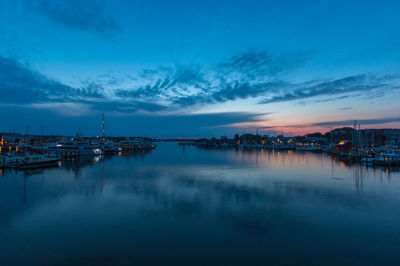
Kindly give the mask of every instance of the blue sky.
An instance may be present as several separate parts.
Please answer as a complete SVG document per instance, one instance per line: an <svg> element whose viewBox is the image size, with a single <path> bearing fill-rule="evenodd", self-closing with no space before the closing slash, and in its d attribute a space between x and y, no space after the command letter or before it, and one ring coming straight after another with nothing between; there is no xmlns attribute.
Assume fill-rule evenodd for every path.
<svg viewBox="0 0 400 266"><path fill-rule="evenodd" d="M101 134L101 113L106 113L108 135L146 135L154 137L190 137L230 135L234 133L255 132L301 134L314 131L325 131L333 127L345 125L355 119L362 121L362 127L400 127L400 114L398 104L400 93L400 28L399 3L394 1L162 1L52 0L1 0L0 7L0 117L6 123L1 123L0 130L23 132L28 124L32 133L39 133L42 125L46 133L71 135L80 130L86 135Z"/></svg>

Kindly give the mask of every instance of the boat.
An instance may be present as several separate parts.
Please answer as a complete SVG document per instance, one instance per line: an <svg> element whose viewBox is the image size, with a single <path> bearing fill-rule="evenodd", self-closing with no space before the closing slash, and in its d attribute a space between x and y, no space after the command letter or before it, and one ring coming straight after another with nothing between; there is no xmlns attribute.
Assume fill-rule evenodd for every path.
<svg viewBox="0 0 400 266"><path fill-rule="evenodd" d="M300 146L296 148L296 151L300 151L298 152L305 151L309 151L308 147L306 146Z"/></svg>
<svg viewBox="0 0 400 266"><path fill-rule="evenodd" d="M375 158L373 157L362 157L360 162L362 163L369 164L374 162Z"/></svg>
<svg viewBox="0 0 400 266"><path fill-rule="evenodd" d="M261 150L263 149L263 145L259 144L243 144L242 148L245 150Z"/></svg>
<svg viewBox="0 0 400 266"><path fill-rule="evenodd" d="M374 164L382 165L395 166L400 165L400 154L393 153L389 153L385 154L385 153L377 156L373 161Z"/></svg>
<svg viewBox="0 0 400 266"><path fill-rule="evenodd" d="M80 143L79 146L79 155L81 155L94 156L103 154L103 152L100 145L96 143Z"/></svg>
<svg viewBox="0 0 400 266"><path fill-rule="evenodd" d="M121 152L128 152L135 151L139 150L139 146L135 143L131 141L125 140L127 141L120 141L118 144L118 151Z"/></svg>
<svg viewBox="0 0 400 266"><path fill-rule="evenodd" d="M229 144L227 143L222 143L224 144L220 144L219 147L223 149L228 149L229 148Z"/></svg>
<svg viewBox="0 0 400 266"><path fill-rule="evenodd" d="M108 154L112 154L117 152L117 148L113 142L105 142L107 143L102 143L101 146L101 150L104 152L102 153Z"/></svg>
<svg viewBox="0 0 400 266"><path fill-rule="evenodd" d="M60 160L60 158L53 158L46 155L30 155L23 160L16 163L17 164L11 165L15 168L22 169L31 169L35 168L52 167L59 166Z"/></svg>
<svg viewBox="0 0 400 266"><path fill-rule="evenodd" d="M272 149L277 150L292 150L296 148L292 145L288 144L282 144L280 143L276 142L272 145Z"/></svg>
<svg viewBox="0 0 400 266"><path fill-rule="evenodd" d="M302 151L317 152L321 152L323 151L321 147L322 146L316 145L303 145L305 146L300 146L296 148L296 151Z"/></svg>
<svg viewBox="0 0 400 266"><path fill-rule="evenodd" d="M7 167L11 167L16 164L24 160L25 157L20 156L16 156L18 155L11 153L7 153L9 154L1 155L0 158L0 167L4 168Z"/></svg>
<svg viewBox="0 0 400 266"><path fill-rule="evenodd" d="M95 143L91 143L80 141L68 140L70 141L64 141L49 145L48 147L48 151L50 152L54 152L58 155L62 156L64 158L68 157L83 156L91 156L100 155L103 153L100 146L99 145Z"/></svg>
<svg viewBox="0 0 400 266"><path fill-rule="evenodd" d="M312 152L322 152L322 150L320 146L314 145L310 145L308 148L309 151Z"/></svg>

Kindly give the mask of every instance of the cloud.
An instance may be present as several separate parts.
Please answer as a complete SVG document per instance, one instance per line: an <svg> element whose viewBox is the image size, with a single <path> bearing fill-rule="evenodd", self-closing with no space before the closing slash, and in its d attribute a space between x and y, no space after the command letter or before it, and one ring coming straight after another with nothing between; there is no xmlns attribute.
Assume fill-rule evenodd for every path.
<svg viewBox="0 0 400 266"><path fill-rule="evenodd" d="M67 102L48 102L46 103L36 103L30 104L25 106L25 108L29 108L45 110L52 110L62 115L67 116L73 117L86 116L92 114L93 114L93 112L90 105L85 104L81 103Z"/></svg>
<svg viewBox="0 0 400 266"><path fill-rule="evenodd" d="M94 110L103 111L126 112L130 113L142 110L149 111L160 111L165 109L165 106L155 103L123 98L115 99L110 98L103 86L94 82L87 81L83 82L83 86L79 88L70 87L43 75L29 66L21 63L14 59L6 58L0 55L0 92L2 96L0 98L0 104L19 106L23 108L50 109L68 116L84 115L91 114Z"/></svg>
<svg viewBox="0 0 400 266"><path fill-rule="evenodd" d="M356 120L358 124L365 125L385 124L386 123L400 122L400 117L392 117L388 118L368 119L362 119ZM350 126L354 124L354 120L345 120L341 121L337 121L321 122L312 124L312 126Z"/></svg>
<svg viewBox="0 0 400 266"><path fill-rule="evenodd" d="M307 82L315 84L298 85L294 84L287 86L288 90L283 90L280 94L271 96L259 102L261 104L265 104L290 101L303 99L325 95L333 95L357 92L367 92L379 89L383 89L385 90L398 88L398 85L392 82L400 80L400 75L389 75L367 74L361 74L338 79L321 82L313 81L315 82ZM380 91L380 93L384 93L384 91Z"/></svg>
<svg viewBox="0 0 400 266"><path fill-rule="evenodd" d="M37 11L38 11L52 21L73 29L98 33L104 33L108 34L113 33L120 28L119 27L114 18L107 11L104 1L98 0L24 0L26 6Z"/></svg>
<svg viewBox="0 0 400 266"><path fill-rule="evenodd" d="M303 65L310 60L312 52L297 52L274 54L266 50L262 50L260 51L250 51L238 53L218 64L217 67L223 75L235 73L242 74L254 79L267 76L274 77L278 75L295 69Z"/></svg>
<svg viewBox="0 0 400 266"><path fill-rule="evenodd" d="M127 89L121 89L116 92L116 96L138 98L149 100L158 100L182 107L222 102L261 96L268 93L278 93L287 87L288 83L281 80L283 74L286 74L305 64L310 58L310 53L306 52L303 53L299 52L275 54L264 50L238 53L220 62L213 66L208 67L195 65L179 65L172 67L161 67L154 69L146 69L140 74L141 81L146 80L145 84Z"/></svg>
<svg viewBox="0 0 400 266"><path fill-rule="evenodd" d="M105 101L87 102L91 104L93 109L98 110L104 112L113 112L123 114L131 114L142 111L151 112L157 112L167 110L166 106L155 103L138 101L131 100L127 101L119 100L103 100Z"/></svg>
<svg viewBox="0 0 400 266"><path fill-rule="evenodd" d="M221 102L232 101L239 99L244 99L252 97L256 97L264 94L269 92L273 92L285 87L286 83L279 81L269 82L254 84L243 82L236 82L228 83L224 84L224 87L217 89L219 90L202 92L196 95L189 95L191 96L177 98L173 103L183 106L188 106L198 104L209 104Z"/></svg>
<svg viewBox="0 0 400 266"><path fill-rule="evenodd" d="M28 103L44 101L51 97L53 98L64 97L64 95L68 95L73 89L56 81L47 78L38 72L33 70L30 70L28 66L22 64L15 60L0 56L0 93L1 91L0 103Z"/></svg>
<svg viewBox="0 0 400 266"><path fill-rule="evenodd" d="M284 55L275 55L263 52L239 53L213 67L206 67L194 64L170 66L144 70L135 74L107 74L95 81L87 80L82 82L82 86L76 88L68 86L44 76L30 67L20 63L16 60L0 56L0 77L3 81L0 85L0 92L4 95L0 102L25 105L30 104L34 106L54 110L70 115L72 110L82 110L81 114L93 111L113 112L119 115L131 115L139 112L162 113L174 114L184 112L190 113L202 105L220 103L250 98L265 98L258 103L265 104L306 99L318 96L327 96L315 102L335 101L348 98L356 92L356 96L366 92L378 95L397 88L396 82L400 77L396 75L364 74L329 80L312 80L298 84L289 82L282 79L281 73L294 70L301 62L305 63L307 57L295 56L292 61L288 59L290 53ZM50 108L55 105L48 103L68 103L68 108ZM222 71L226 71L227 75L221 75Z"/></svg>
<svg viewBox="0 0 400 266"><path fill-rule="evenodd" d="M162 67L154 69L146 69L141 74L141 85L117 90L116 96L162 103L164 105L168 104L173 108L189 107L194 108L198 106L250 98L263 98L257 103L266 104L307 99L317 96L326 96L315 101L319 103L342 100L347 98L359 96L363 93L368 92L381 97L388 91L400 88L396 83L400 79L400 75L385 75L370 73L349 76L341 78L322 80L311 80L301 83L292 83L285 79L284 75L307 63L313 53L307 52L297 52L277 54L266 51L251 51L236 54L211 67L203 67L196 65L181 65L173 67Z"/></svg>
<svg viewBox="0 0 400 266"><path fill-rule="evenodd" d="M177 107L184 107L225 102L240 99L263 97L258 104L266 104L312 98L316 96L336 96L328 98L315 100L319 103L342 100L350 97L351 92L355 98L363 93L368 92L381 95L387 91L399 88L396 82L400 79L399 75L384 75L369 73L322 81L313 80L302 83L290 83L280 78L279 74L284 70L289 72L300 60L296 57L290 64L288 59L284 60L285 64L281 63L277 58L272 64L270 57L262 56L259 52L234 56L230 59L219 64L214 68L210 68L207 73L201 67L181 66L177 69L173 69L158 71L146 71L146 78L152 77L146 83L138 88L124 89L117 91L117 96L136 98L155 101L161 101ZM221 68L230 70L222 75ZM359 94L354 95L355 91Z"/></svg>
<svg viewBox="0 0 400 266"><path fill-rule="evenodd" d="M141 85L128 89L117 89L114 94L119 97L137 99L139 98L143 100L158 101L162 100L172 103L172 99L192 94L196 90L203 90L210 86L210 82L205 78L200 67L193 65L179 65L174 68L162 67L155 69L146 69L141 72L136 80Z"/></svg>

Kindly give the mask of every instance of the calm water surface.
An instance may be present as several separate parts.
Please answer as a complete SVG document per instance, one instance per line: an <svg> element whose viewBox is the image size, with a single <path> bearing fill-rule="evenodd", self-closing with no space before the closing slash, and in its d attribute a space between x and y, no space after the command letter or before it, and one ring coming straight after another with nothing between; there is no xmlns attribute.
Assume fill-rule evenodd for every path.
<svg viewBox="0 0 400 266"><path fill-rule="evenodd" d="M183 147L173 143L163 143L150 154L91 158L63 162L61 168L26 172L2 171L0 175L0 265L39 265L88 264L102 265L121 264L263 264L361 264L400 265L400 173L364 167L346 166L322 154L287 152L216 150L203 150L192 147Z"/></svg>

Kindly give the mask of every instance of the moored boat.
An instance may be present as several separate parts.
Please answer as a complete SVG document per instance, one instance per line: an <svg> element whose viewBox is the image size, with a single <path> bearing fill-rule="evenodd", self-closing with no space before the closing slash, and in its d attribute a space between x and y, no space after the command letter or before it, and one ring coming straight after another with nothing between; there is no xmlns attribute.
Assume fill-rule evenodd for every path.
<svg viewBox="0 0 400 266"><path fill-rule="evenodd" d="M381 154L374 158L373 163L379 165L396 166L400 165L400 154L390 153L386 153L388 154Z"/></svg>
<svg viewBox="0 0 400 266"><path fill-rule="evenodd" d="M101 146L101 148L103 152L103 153L108 154L112 154L117 152L117 148L113 142L106 142L108 143L103 143Z"/></svg>
<svg viewBox="0 0 400 266"><path fill-rule="evenodd" d="M60 160L60 158L53 158L48 156L42 155L32 155L27 157L23 160L13 165L13 167L20 169L28 169L37 168L52 167L59 166Z"/></svg>

